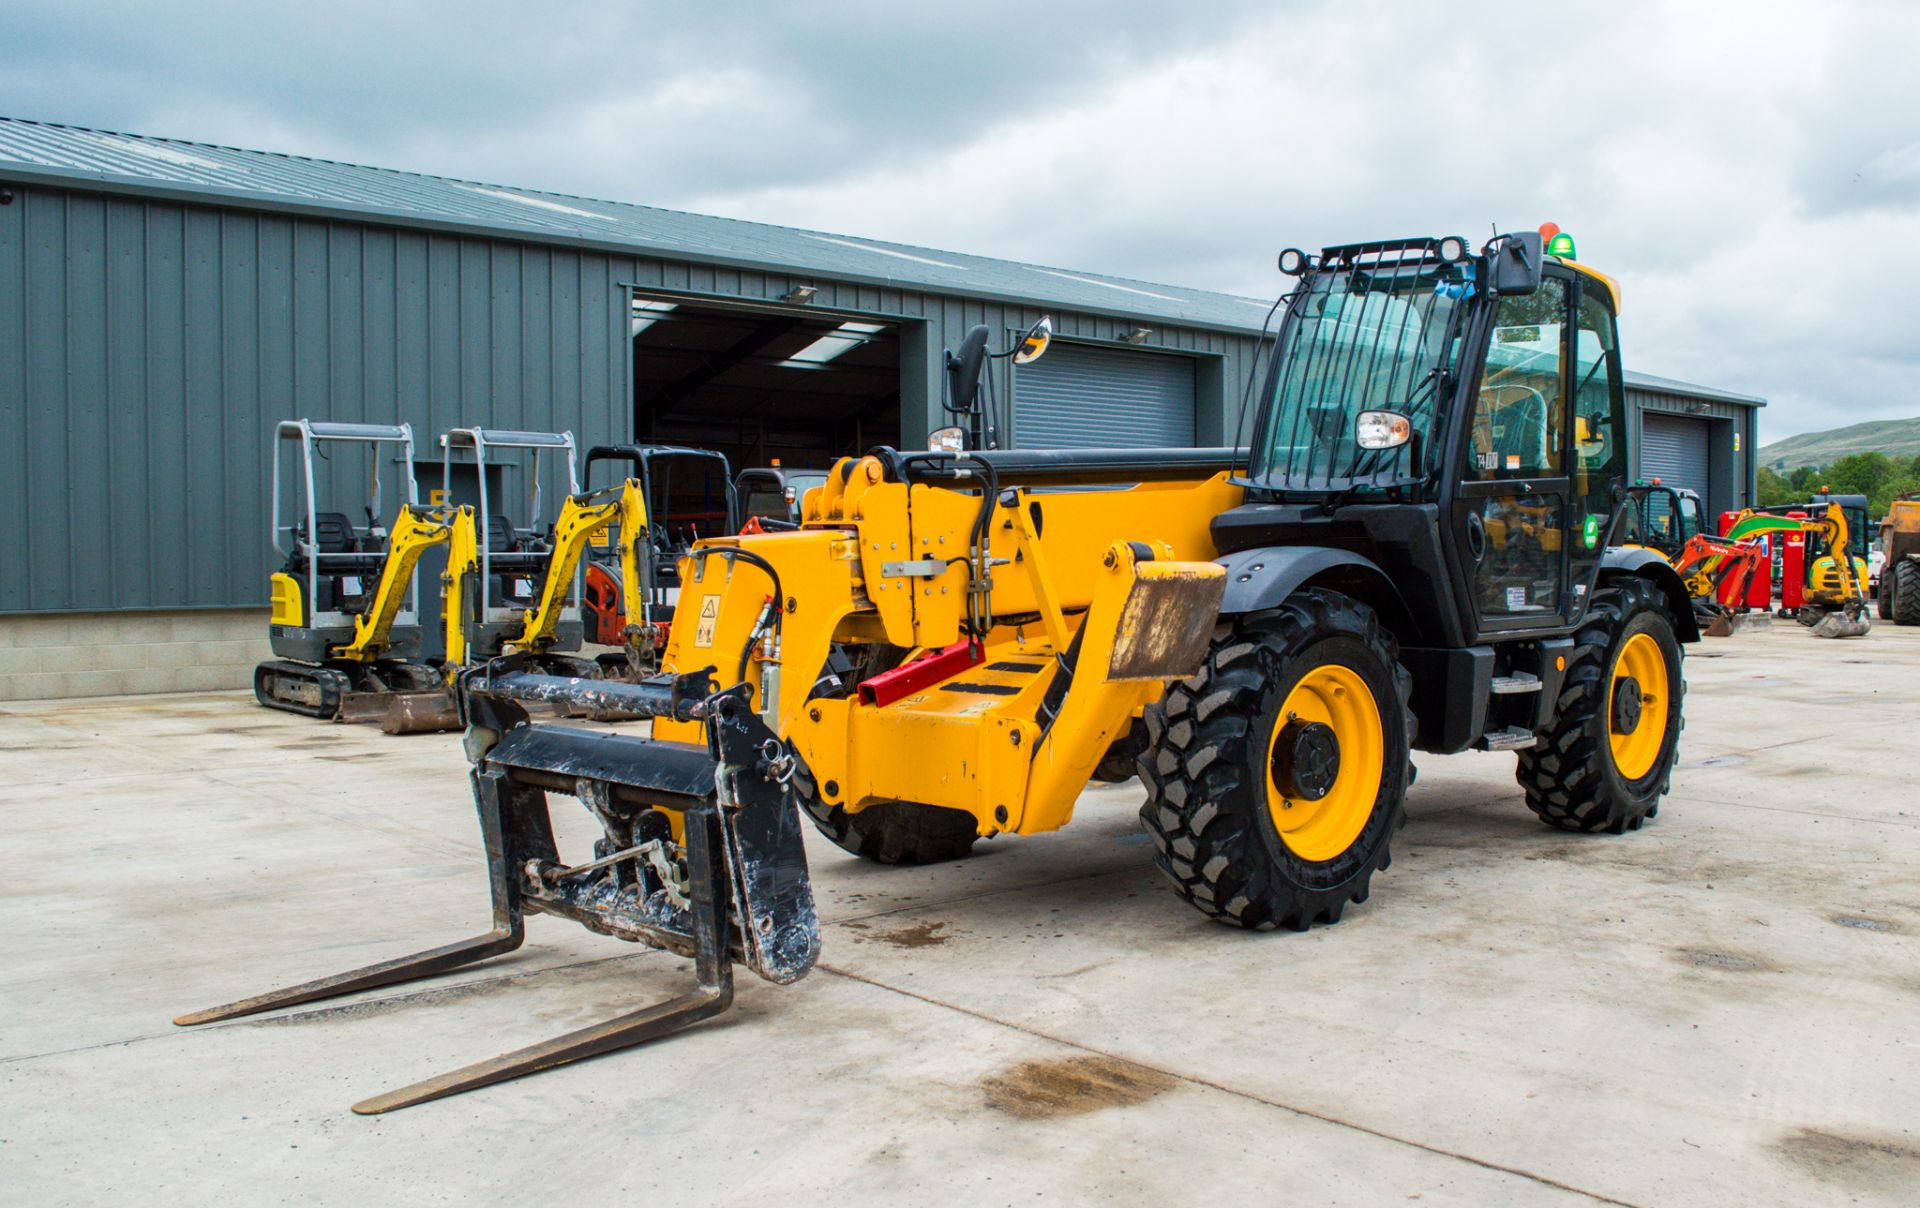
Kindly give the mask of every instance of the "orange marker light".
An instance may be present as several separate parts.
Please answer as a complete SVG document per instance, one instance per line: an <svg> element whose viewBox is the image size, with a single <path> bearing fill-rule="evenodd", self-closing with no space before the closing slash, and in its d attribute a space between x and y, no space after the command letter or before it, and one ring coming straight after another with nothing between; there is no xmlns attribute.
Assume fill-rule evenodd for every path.
<svg viewBox="0 0 1920 1208"><path fill-rule="evenodd" d="M1544 243L1551 240L1554 236L1560 233L1561 229L1557 223L1550 221L1541 224L1538 229Z"/></svg>

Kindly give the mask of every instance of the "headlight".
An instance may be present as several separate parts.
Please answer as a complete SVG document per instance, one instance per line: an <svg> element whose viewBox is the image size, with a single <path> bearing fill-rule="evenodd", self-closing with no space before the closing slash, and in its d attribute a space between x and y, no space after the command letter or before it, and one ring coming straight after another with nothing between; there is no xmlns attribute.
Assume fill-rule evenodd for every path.
<svg viewBox="0 0 1920 1208"><path fill-rule="evenodd" d="M956 425L936 430L930 434L928 447L930 452L938 453L957 454L965 451L966 441L964 429Z"/></svg>
<svg viewBox="0 0 1920 1208"><path fill-rule="evenodd" d="M1407 443L1411 437L1411 419L1403 414L1387 411L1370 410L1361 412L1356 418L1356 441L1362 449L1392 449Z"/></svg>

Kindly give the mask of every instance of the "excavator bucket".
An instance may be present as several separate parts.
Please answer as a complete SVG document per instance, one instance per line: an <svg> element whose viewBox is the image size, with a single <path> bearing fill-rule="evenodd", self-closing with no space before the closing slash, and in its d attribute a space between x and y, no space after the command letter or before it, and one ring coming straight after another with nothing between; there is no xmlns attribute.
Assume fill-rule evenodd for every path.
<svg viewBox="0 0 1920 1208"><path fill-rule="evenodd" d="M1702 628L1702 633L1709 637L1730 637L1741 633L1770 628L1772 620L1771 613L1755 610L1735 613L1721 610L1714 613Z"/></svg>
<svg viewBox="0 0 1920 1208"><path fill-rule="evenodd" d="M697 985L679 997L362 1101L353 1111L377 1115L664 1037L725 1011L733 1001L732 964L739 961L767 980L786 984L806 975L818 958L820 935L792 783L797 758L752 709L744 686L715 692L707 673L656 676L638 683L541 675L522 657L510 656L460 674L455 693L467 731L473 791L485 844L492 901L492 928L470 939L179 1017L180 1026L214 1022L445 973L521 946L527 912L570 918L597 932L692 957ZM672 742L529 721L525 706L534 703L704 723L705 743ZM590 859L569 865L560 858L547 805L551 792L575 796L599 819L605 833Z"/></svg>
<svg viewBox="0 0 1920 1208"><path fill-rule="evenodd" d="M441 690L395 694L382 701L376 714L367 719L379 722L382 732L392 735L444 732L460 728L458 709L451 690Z"/></svg>
<svg viewBox="0 0 1920 1208"><path fill-rule="evenodd" d="M1826 612L1810 626L1813 636L1821 638L1839 638L1865 636L1872 626L1870 616L1864 605L1857 601L1850 601L1844 607Z"/></svg>

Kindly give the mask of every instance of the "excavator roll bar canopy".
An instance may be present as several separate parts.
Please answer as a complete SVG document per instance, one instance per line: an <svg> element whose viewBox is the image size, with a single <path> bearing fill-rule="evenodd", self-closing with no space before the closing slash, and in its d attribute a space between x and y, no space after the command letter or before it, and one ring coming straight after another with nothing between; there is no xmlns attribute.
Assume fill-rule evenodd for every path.
<svg viewBox="0 0 1920 1208"><path fill-rule="evenodd" d="M402 504L418 505L417 485L412 473L414 436L410 424L384 425L294 419L279 422L276 429L276 443L299 441L301 454L301 516L283 516L282 459L276 451L272 469L271 538L274 549L284 557L291 557L298 546L306 561L306 599L316 600L316 583L322 572L320 561L353 556L322 552L317 539L318 513L314 467L315 454L329 443L374 445L366 511L369 531L380 526L382 482L380 471L380 445L395 444L405 495ZM417 612L417 591L410 595L406 611Z"/></svg>

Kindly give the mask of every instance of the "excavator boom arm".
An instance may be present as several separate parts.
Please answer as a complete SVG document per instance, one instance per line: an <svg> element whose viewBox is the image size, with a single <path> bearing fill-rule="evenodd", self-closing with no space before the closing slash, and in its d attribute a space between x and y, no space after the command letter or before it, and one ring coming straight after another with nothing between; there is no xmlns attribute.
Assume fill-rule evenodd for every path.
<svg viewBox="0 0 1920 1208"><path fill-rule="evenodd" d="M391 628L409 589L418 561L427 549L448 542L452 532L450 516L442 510L414 505L403 505L389 535L386 554L371 605L355 619L353 641L335 652L335 657L365 663L380 658L388 647Z"/></svg>

